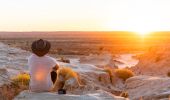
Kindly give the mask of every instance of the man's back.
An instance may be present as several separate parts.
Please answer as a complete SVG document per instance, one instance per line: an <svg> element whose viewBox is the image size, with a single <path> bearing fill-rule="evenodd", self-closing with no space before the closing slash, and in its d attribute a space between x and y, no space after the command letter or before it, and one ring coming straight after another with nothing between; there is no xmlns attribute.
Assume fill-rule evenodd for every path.
<svg viewBox="0 0 170 100"><path fill-rule="evenodd" d="M30 83L30 89L33 91L49 91L49 90L52 86L53 84L51 80L50 72L51 72L53 67L57 64L56 60L53 58L48 56L38 57L37 55L33 54L28 58L28 64L31 78Z"/></svg>

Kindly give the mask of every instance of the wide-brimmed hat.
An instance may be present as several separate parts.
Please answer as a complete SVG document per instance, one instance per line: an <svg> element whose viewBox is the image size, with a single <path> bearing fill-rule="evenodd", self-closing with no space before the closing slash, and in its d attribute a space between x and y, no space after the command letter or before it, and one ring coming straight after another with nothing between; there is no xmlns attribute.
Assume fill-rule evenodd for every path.
<svg viewBox="0 0 170 100"><path fill-rule="evenodd" d="M40 40L37 40L32 43L32 47L31 48L33 53L36 54L36 55L41 57L42 56L43 56L48 53L51 47L51 46L50 42L47 41L42 39L38 39Z"/></svg>

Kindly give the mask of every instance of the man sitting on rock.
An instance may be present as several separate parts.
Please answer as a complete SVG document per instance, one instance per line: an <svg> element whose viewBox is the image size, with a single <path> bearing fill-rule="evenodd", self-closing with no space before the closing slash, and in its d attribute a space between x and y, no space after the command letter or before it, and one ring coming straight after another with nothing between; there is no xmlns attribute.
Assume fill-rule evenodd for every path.
<svg viewBox="0 0 170 100"><path fill-rule="evenodd" d="M30 90L34 92L45 92L50 91L53 86L53 84L55 81L56 75L57 75L54 71L58 69L59 67L56 60L55 59L51 57L46 55L49 51L51 47L51 44L47 41L40 39L41 40L34 41L32 44L32 50L33 54L28 58L28 64L31 78L30 81ZM52 78L51 76L52 74Z"/></svg>

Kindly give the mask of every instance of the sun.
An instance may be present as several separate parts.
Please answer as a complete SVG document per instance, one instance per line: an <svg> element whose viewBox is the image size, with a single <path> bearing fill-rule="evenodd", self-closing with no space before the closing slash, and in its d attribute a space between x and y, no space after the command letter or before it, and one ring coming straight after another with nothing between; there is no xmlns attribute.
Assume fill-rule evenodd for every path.
<svg viewBox="0 0 170 100"><path fill-rule="evenodd" d="M137 31L136 33L142 36L144 36L150 33L149 31Z"/></svg>
<svg viewBox="0 0 170 100"><path fill-rule="evenodd" d="M140 27L136 27L136 29L134 31L135 33L141 36L146 36L150 34L152 32L154 32L150 29L145 27L139 26Z"/></svg>

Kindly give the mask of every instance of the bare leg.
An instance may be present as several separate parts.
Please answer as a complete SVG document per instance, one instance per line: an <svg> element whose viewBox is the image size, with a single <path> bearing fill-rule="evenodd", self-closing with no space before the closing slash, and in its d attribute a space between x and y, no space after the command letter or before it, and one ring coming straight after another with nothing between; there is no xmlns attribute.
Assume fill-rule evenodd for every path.
<svg viewBox="0 0 170 100"><path fill-rule="evenodd" d="M51 73L51 77L53 84L55 83L57 79L57 75L56 71L52 71Z"/></svg>

